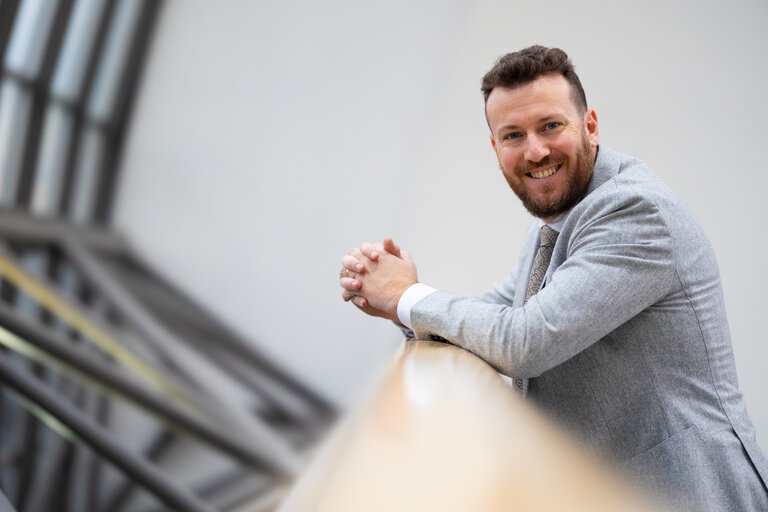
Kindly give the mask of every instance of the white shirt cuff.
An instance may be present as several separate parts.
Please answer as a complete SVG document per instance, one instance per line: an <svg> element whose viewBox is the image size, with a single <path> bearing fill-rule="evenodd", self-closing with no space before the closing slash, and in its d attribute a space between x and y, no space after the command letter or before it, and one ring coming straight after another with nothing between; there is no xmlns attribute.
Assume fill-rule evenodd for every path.
<svg viewBox="0 0 768 512"><path fill-rule="evenodd" d="M421 283L416 283L407 289L400 297L397 307L397 316L401 323L411 329L412 329L411 318L411 309L417 302L436 291L436 289Z"/></svg>

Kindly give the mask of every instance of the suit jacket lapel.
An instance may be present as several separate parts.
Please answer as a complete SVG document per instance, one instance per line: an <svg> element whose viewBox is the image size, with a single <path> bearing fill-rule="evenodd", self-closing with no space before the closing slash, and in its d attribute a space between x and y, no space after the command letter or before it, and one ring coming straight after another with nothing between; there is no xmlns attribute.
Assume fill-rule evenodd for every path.
<svg viewBox="0 0 768 512"><path fill-rule="evenodd" d="M593 175L588 188L587 196L614 177L620 172L622 157L620 154L607 147L599 147L597 156L593 170ZM567 247L572 230L568 228L569 221L567 220L554 248L552 260L542 283L542 289L549 281L552 274L559 266L564 261L566 252L563 248ZM538 241L532 251L530 251L531 264L538 246ZM573 209L577 209L579 205L577 204ZM523 291L523 298L525 295L525 291Z"/></svg>

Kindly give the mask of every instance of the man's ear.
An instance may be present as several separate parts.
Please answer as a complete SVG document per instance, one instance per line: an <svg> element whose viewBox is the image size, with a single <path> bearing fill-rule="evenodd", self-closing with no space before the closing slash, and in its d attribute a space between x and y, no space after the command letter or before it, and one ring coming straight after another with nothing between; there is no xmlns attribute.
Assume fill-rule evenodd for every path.
<svg viewBox="0 0 768 512"><path fill-rule="evenodd" d="M598 120L596 112L594 109L589 109L585 115L585 126L591 147L597 147L599 140L599 135Z"/></svg>
<svg viewBox="0 0 768 512"><path fill-rule="evenodd" d="M493 135L491 134L489 137L493 149L498 161L499 161L499 165L501 165L500 160L498 153L498 149L497 148L495 139Z"/></svg>

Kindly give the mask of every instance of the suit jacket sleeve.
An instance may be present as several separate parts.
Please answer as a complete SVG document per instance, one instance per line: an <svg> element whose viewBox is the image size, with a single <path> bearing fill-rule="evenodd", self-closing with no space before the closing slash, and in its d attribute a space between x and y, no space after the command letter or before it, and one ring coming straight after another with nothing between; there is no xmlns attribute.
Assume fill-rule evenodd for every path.
<svg viewBox="0 0 768 512"><path fill-rule="evenodd" d="M553 264L559 252L562 261L546 280L545 287L522 307L512 308L508 299L515 295L502 287L485 295L483 299L441 291L432 294L417 303L411 311L411 319L417 338L428 338L437 335L474 353L506 375L522 378L535 377L571 358L667 294L676 283L674 244L665 220L653 199L639 194L620 193L609 185L608 192L592 194L574 209L557 244ZM494 293L504 300L497 304L482 302L495 297ZM510 288L516 279L514 275L508 278Z"/></svg>

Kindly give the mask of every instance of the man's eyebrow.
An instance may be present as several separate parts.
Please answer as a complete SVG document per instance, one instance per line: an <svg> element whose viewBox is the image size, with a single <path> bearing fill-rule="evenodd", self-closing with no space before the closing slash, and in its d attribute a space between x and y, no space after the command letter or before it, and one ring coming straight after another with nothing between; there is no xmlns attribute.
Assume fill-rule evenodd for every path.
<svg viewBox="0 0 768 512"><path fill-rule="evenodd" d="M562 120L563 116L555 113L551 113L544 116L540 118L536 121L536 124L540 124L545 123L552 120ZM506 131L512 131L522 129L517 125L513 124L509 124L500 126L497 130L497 135L498 135Z"/></svg>
<svg viewBox="0 0 768 512"><path fill-rule="evenodd" d="M563 116L562 116L558 114L549 114L539 119L538 123L544 123L548 121L554 120L558 120L562 119Z"/></svg>
<svg viewBox="0 0 768 512"><path fill-rule="evenodd" d="M521 128L519 126L512 124L508 124L510 125L503 125L497 128L497 135L507 131L511 131L518 130Z"/></svg>

